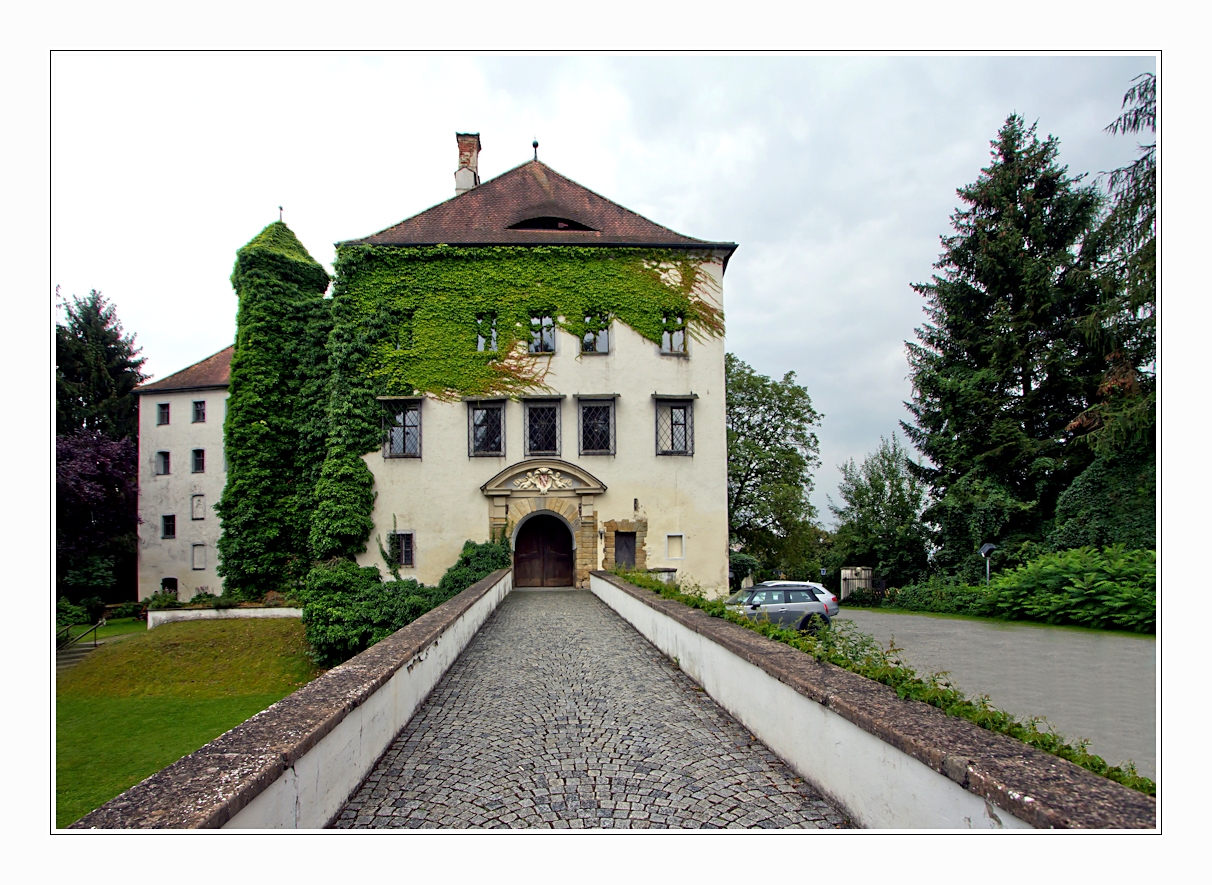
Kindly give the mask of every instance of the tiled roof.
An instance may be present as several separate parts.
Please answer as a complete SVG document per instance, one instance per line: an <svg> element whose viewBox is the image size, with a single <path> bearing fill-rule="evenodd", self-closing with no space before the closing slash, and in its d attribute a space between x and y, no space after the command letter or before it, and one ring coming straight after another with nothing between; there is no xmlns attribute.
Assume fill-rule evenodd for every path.
<svg viewBox="0 0 1212 885"><path fill-rule="evenodd" d="M234 344L213 355L163 379L136 388L134 392L139 394L179 390L214 388L227 388L230 378L230 366L234 348Z"/></svg>
<svg viewBox="0 0 1212 885"><path fill-rule="evenodd" d="M684 236L651 221L566 178L538 160L531 160L470 190L376 234L351 241L346 244L397 245L403 246L444 244L483 245L545 245L554 244L725 249L730 256L736 243L717 243ZM536 218L568 219L593 230L509 229L514 225Z"/></svg>

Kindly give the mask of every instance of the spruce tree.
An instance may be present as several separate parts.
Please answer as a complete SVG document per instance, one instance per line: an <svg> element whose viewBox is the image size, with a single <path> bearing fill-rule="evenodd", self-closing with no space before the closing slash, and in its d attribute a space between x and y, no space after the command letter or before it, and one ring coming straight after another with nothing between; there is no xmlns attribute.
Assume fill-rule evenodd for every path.
<svg viewBox="0 0 1212 885"><path fill-rule="evenodd" d="M1088 446L1074 446L1068 423L1094 400L1103 370L1103 356L1090 346L1078 323L1097 303L1096 260L1084 245L1101 209L1099 193L1057 162L1059 143L1053 136L1041 141L1018 115L1010 115L992 143L992 161L973 184L957 191L963 205L952 217L953 235L941 238L944 249L931 282L913 286L925 299L929 321L916 331L918 341L906 343L914 392L908 407L913 421L901 423L910 440L933 464L914 468L932 487L932 500L924 518L936 528L936 563L948 570L959 569L973 578L982 565L977 550L983 542L997 542L1003 563L1031 554L1046 535L1059 495L1092 459Z"/></svg>
<svg viewBox="0 0 1212 885"><path fill-rule="evenodd" d="M147 378L140 372L145 361L134 342L135 335L125 335L114 306L95 289L85 298L72 298L64 304L67 323L56 325L56 435L82 432L99 432L111 439L134 439L137 435L137 405L132 390Z"/></svg>
<svg viewBox="0 0 1212 885"><path fill-rule="evenodd" d="M296 588L311 566L308 538L326 431L327 338L331 327L329 303L324 297L330 278L283 222L274 222L238 251L231 281L239 299L236 342L232 360L224 438L228 466L226 486L217 507L223 529L218 548L225 595L240 599L258 598L270 590L289 591Z"/></svg>

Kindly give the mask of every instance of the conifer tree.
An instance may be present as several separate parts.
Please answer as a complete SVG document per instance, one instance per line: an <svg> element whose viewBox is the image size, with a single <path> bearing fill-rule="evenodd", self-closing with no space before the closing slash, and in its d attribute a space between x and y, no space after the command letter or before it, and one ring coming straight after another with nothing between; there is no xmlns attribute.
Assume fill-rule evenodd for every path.
<svg viewBox="0 0 1212 885"><path fill-rule="evenodd" d="M258 598L269 590L288 591L295 588L312 565L307 541L326 429L327 336L331 326L328 301L323 298L330 278L283 222L274 222L238 251L231 281L239 299L236 342L232 360L224 440L228 463L226 487L216 509L222 521L218 570L224 581L224 593L235 598Z"/></svg>
<svg viewBox="0 0 1212 885"><path fill-rule="evenodd" d="M1090 346L1078 323L1097 303L1096 260L1086 247L1087 236L1099 218L1100 196L1057 162L1059 143L1053 136L1041 141L1018 115L1010 115L992 143L992 161L973 184L957 191L963 206L951 217L955 234L941 238L944 249L931 282L913 286L926 299L928 319L907 347L914 393L908 406L913 421L901 423L910 440L933 464L915 468L932 487L932 501L924 516L936 528L937 564L975 574L980 568L979 545L998 542L1004 562L1030 554L1045 535L1059 495L1092 459L1089 447L1072 445L1073 435L1065 426L1094 400L1103 368L1103 356Z"/></svg>
<svg viewBox="0 0 1212 885"><path fill-rule="evenodd" d="M145 362L134 342L135 335L125 335L114 306L97 290L92 290L87 297L71 299L63 304L67 322L56 326L56 434L60 435L84 431L102 433L112 440L137 437L137 405L132 390L147 378L140 370Z"/></svg>

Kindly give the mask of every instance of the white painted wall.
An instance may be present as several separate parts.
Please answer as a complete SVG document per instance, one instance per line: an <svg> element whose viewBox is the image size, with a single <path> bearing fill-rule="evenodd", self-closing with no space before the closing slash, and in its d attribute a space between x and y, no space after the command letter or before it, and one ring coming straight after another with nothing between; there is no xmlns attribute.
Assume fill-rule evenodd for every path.
<svg viewBox="0 0 1212 885"><path fill-rule="evenodd" d="M139 511L143 523L138 528L138 599L144 599L160 589L162 578L175 577L178 581L178 598L186 602L200 591L220 595L222 587L216 568L220 522L214 508L224 488L226 474L223 451L223 428L227 392L224 388L189 391L149 392L139 396ZM161 515L176 515L176 539L161 539ZM171 473L163 477L155 474L156 451L169 451ZM191 473L191 450L198 448L205 450L205 473ZM192 403L198 399L206 402L206 420L202 423L192 423ZM156 425L159 403L170 404L170 424ZM192 519L191 502L194 495L203 495L202 519ZM194 568L193 545L202 545L205 567Z"/></svg>
<svg viewBox="0 0 1212 885"><path fill-rule="evenodd" d="M681 669L808 782L847 813L855 823L868 828L946 828L951 829L1030 828L1029 824L984 800L912 757L886 743L826 707L802 695L759 668L597 577L591 576L591 590L665 654L676 661Z"/></svg>
<svg viewBox="0 0 1212 885"><path fill-rule="evenodd" d="M387 683L356 708L287 771L228 821L223 828L238 829L322 828L336 815L493 611L512 590L512 572L508 572L433 643L410 662L400 667Z"/></svg>
<svg viewBox="0 0 1212 885"><path fill-rule="evenodd" d="M283 607L267 607L261 608L203 609L173 609L148 611L148 630L164 624L182 621L230 619L302 618L302 609Z"/></svg>
<svg viewBox="0 0 1212 885"><path fill-rule="evenodd" d="M562 459L582 468L606 484L607 492L594 500L598 526L610 519L648 518L647 561L649 568L669 567L715 593L727 589L727 459L725 426L724 339L689 340L687 357L660 355L659 347L617 320L612 326L609 355L580 355L578 339L558 330L555 355L537 357L549 363L545 383L564 396L561 411ZM386 569L374 538L377 533L385 545L394 520L398 530L416 532L416 568L401 569L401 574L433 585L456 559L465 540L485 541L489 533L489 502L479 487L509 465L524 461L522 402L505 404L505 457L468 457L467 403L444 403L429 399L422 404L422 459L385 458L377 451L363 457L375 478L374 532L358 563ZM694 394L694 456L658 456L655 452L656 409L652 394ZM616 393L616 455L578 455L577 394ZM683 558L667 557L666 535L683 534ZM722 265L718 260L704 265L722 292Z"/></svg>

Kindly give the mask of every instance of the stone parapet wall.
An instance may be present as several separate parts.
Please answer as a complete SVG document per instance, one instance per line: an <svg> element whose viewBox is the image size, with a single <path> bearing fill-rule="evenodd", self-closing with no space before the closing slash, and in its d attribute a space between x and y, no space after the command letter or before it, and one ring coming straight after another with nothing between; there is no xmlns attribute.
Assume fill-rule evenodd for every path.
<svg viewBox="0 0 1212 885"><path fill-rule="evenodd" d="M832 665L740 626L634 586L600 570L591 576L591 590L638 630L806 780L863 826L893 828L995 828L999 827L1149 829L1157 828L1156 800L1070 763L918 701L900 699L892 688Z"/></svg>
<svg viewBox="0 0 1212 885"><path fill-rule="evenodd" d="M148 610L147 615L148 630L164 624L182 621L224 619L298 618L302 618L302 609L283 607L262 607L264 608L194 609L178 609Z"/></svg>
<svg viewBox="0 0 1212 885"><path fill-rule="evenodd" d="M72 829L321 828L337 813L486 619L512 589L511 570L499 570L357 656L335 668L240 725L131 788L73 824Z"/></svg>

